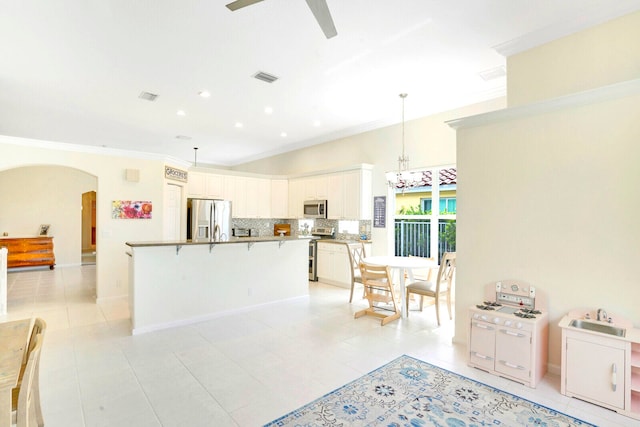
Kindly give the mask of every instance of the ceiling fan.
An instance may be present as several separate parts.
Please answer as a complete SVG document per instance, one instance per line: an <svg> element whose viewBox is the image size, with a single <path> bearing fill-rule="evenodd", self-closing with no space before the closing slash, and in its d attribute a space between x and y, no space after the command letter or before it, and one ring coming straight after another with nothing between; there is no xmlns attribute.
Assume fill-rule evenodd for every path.
<svg viewBox="0 0 640 427"><path fill-rule="evenodd" d="M327 5L326 0L306 0L307 3L327 39L331 38L337 35L337 31ZM237 0L225 5L229 10L234 11L259 2L264 0Z"/></svg>

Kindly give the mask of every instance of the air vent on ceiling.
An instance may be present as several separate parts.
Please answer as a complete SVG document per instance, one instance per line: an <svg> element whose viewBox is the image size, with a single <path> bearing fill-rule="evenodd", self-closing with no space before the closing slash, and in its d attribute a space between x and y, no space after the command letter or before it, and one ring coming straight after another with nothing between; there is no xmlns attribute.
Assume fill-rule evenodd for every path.
<svg viewBox="0 0 640 427"><path fill-rule="evenodd" d="M155 94L143 91L139 94L139 98L145 100L154 102L158 96L159 95Z"/></svg>
<svg viewBox="0 0 640 427"><path fill-rule="evenodd" d="M268 83L272 83L277 80L279 79L275 76L264 72L257 72L253 77L257 79Z"/></svg>
<svg viewBox="0 0 640 427"><path fill-rule="evenodd" d="M500 66L480 72L479 73L480 77L484 80L487 81L495 79L506 76L506 71L504 66Z"/></svg>
<svg viewBox="0 0 640 427"><path fill-rule="evenodd" d="M178 135L174 138L181 140L190 140L193 139L189 136L182 135Z"/></svg>

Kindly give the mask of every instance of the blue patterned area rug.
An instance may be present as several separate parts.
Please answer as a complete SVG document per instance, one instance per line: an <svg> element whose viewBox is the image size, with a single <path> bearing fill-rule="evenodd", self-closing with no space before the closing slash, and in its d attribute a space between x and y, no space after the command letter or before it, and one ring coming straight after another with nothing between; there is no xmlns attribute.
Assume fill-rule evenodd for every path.
<svg viewBox="0 0 640 427"><path fill-rule="evenodd" d="M271 426L330 426L334 427L360 426L409 427L436 426L440 427L517 426L554 427L589 426L593 425L543 406L411 357L404 355L352 382L266 425Z"/></svg>

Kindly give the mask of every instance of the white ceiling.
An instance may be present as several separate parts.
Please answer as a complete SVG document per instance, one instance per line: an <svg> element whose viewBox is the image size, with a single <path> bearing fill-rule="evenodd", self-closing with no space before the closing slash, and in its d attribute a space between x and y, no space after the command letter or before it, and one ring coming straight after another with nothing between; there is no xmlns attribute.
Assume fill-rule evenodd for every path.
<svg viewBox="0 0 640 427"><path fill-rule="evenodd" d="M231 0L0 0L0 135L157 153L192 162L198 146L198 163L229 166L398 122L401 118L400 92L408 92L405 116L409 119L504 95L506 78L483 80L478 73L505 66L505 54L516 52L604 21L640 9L640 0L327 0L339 35L326 40L304 0L267 0L231 13L224 5ZM278 76L280 80L270 84L251 78L259 70ZM160 95L154 103L137 98L142 90ZM203 89L212 93L208 100L197 95ZM273 114L264 114L267 106L273 108Z"/></svg>

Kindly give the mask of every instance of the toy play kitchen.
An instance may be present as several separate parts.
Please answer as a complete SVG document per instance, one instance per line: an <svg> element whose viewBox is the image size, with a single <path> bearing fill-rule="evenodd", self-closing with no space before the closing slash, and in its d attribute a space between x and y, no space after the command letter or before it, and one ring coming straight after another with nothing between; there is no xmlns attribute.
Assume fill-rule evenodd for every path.
<svg viewBox="0 0 640 427"><path fill-rule="evenodd" d="M640 330L633 327L632 322L619 315L600 309L577 309L564 316L558 325L562 330L561 393L567 396L578 398L636 419L640 419Z"/></svg>
<svg viewBox="0 0 640 427"><path fill-rule="evenodd" d="M469 365L518 382L534 388L546 372L548 356L548 314L546 310L546 300L539 290L524 282L515 280L503 280L485 285L485 301L469 308L469 332L468 337Z"/></svg>

